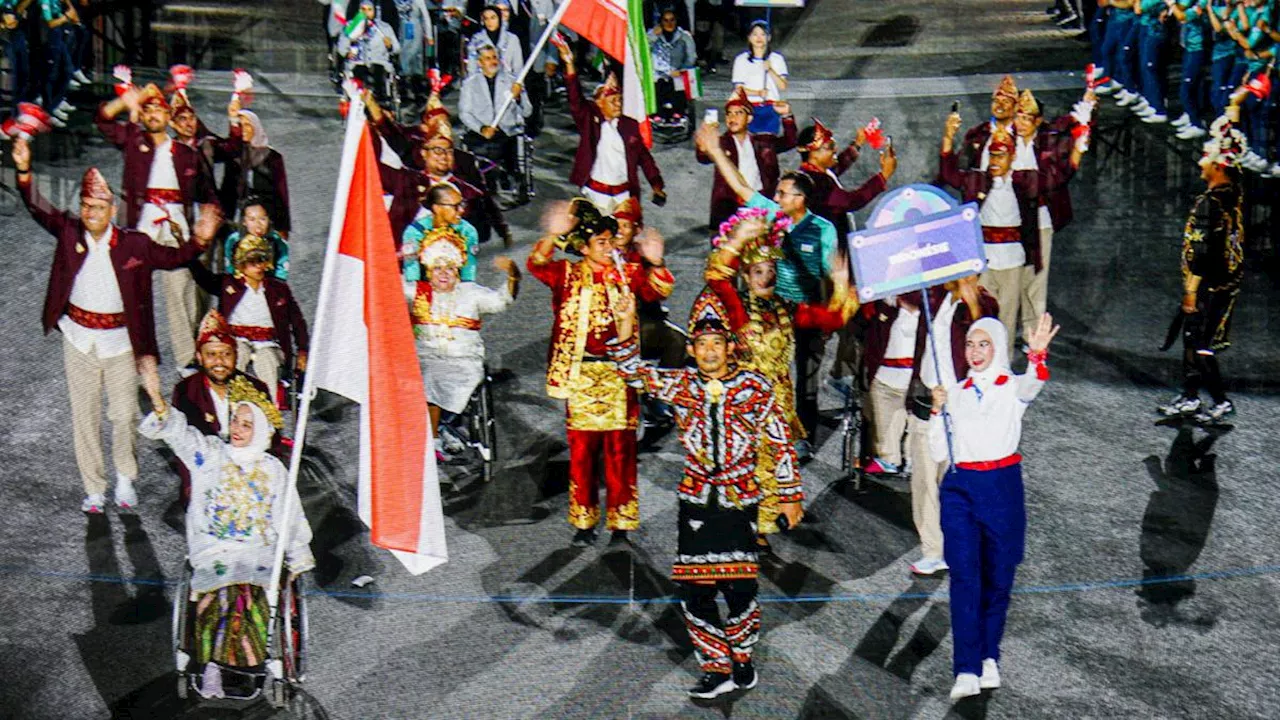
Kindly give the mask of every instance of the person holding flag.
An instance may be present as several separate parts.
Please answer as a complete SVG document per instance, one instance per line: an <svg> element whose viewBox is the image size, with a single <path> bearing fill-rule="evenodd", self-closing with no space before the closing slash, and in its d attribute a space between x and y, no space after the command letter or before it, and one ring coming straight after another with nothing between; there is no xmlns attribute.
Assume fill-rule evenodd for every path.
<svg viewBox="0 0 1280 720"><path fill-rule="evenodd" d="M581 192L604 213L611 213L616 206L629 197L641 198L638 171L642 171L652 187L654 205L664 206L667 198L661 173L648 148L636 119L623 114L623 94L614 75L595 90L593 103L586 102L571 50L564 44L560 48L571 111L579 136L579 142L570 176L570 183L581 188Z"/></svg>
<svg viewBox="0 0 1280 720"><path fill-rule="evenodd" d="M390 55L400 53L400 44L396 33L390 24L378 17L373 0L361 0L358 14L347 23L337 43L337 51L339 55L347 58L353 76L369 88L385 103L389 98L389 79L394 80L394 68Z"/></svg>

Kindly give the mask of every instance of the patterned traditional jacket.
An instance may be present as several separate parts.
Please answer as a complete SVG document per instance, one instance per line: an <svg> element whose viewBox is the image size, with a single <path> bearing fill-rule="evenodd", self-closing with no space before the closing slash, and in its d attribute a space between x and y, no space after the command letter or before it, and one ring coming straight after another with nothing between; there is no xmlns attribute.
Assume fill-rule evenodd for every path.
<svg viewBox="0 0 1280 720"><path fill-rule="evenodd" d="M553 260L534 251L527 260L527 268L532 275L552 289L553 310L555 314L548 356L546 391L553 398L568 399L570 382L579 374L584 357L608 358L607 342L616 337L613 309L620 301L624 282L641 302L658 301L670 295L674 285L674 278L665 266L645 268L635 262L624 263L622 272L612 267L604 271L593 271L586 260L571 262L564 259Z"/></svg>
<svg viewBox="0 0 1280 720"><path fill-rule="evenodd" d="M769 452L781 502L803 501L803 490L789 428L776 403L772 385L758 373L734 366L722 379L711 379L694 369L657 369L640 363L638 343L633 341L610 343L610 351L620 374L645 392L673 407L685 452L684 474L678 489L680 501L705 506L717 499L723 509L740 509L758 504L763 497L757 478L757 464L766 460L759 454Z"/></svg>
<svg viewBox="0 0 1280 720"><path fill-rule="evenodd" d="M1243 270L1244 225L1242 215L1242 193L1237 185L1230 184L1209 189L1197 197L1184 228L1182 258L1182 270L1184 277L1191 275L1202 277L1201 292L1238 291Z"/></svg>

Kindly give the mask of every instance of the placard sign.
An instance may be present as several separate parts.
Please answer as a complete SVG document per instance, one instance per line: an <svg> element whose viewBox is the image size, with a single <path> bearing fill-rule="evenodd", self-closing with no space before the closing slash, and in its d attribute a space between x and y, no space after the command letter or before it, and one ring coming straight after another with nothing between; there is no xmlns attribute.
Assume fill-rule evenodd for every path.
<svg viewBox="0 0 1280 720"><path fill-rule="evenodd" d="M970 203L960 206L946 193L930 185L912 185L896 189L882 198L871 211L871 227L849 233L847 240L859 298L862 303L944 283L951 280L980 273L986 265L977 203Z"/></svg>

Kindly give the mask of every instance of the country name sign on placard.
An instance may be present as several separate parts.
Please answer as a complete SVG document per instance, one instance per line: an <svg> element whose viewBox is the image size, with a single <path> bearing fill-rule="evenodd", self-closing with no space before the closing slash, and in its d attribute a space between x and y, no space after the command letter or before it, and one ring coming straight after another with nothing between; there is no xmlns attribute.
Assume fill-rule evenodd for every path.
<svg viewBox="0 0 1280 720"><path fill-rule="evenodd" d="M872 222L888 223L849 233L847 238L859 299L863 303L939 284L982 272L986 264L977 203L970 203L957 207L954 200L933 186L912 185L895 190L876 205L871 214Z"/></svg>

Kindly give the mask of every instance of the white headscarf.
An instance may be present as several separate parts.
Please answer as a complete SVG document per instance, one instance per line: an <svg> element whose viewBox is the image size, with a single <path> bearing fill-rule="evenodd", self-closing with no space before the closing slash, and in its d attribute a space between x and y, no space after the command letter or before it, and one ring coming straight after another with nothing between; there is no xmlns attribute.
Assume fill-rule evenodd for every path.
<svg viewBox="0 0 1280 720"><path fill-rule="evenodd" d="M232 461L243 470L249 470L261 459L270 446L274 429L263 410L254 403L247 401L239 401L230 408L229 418L234 418L239 408L245 406L250 407L253 417L253 435L248 445L244 447L236 447L227 442L226 447L228 455Z"/></svg>
<svg viewBox="0 0 1280 720"><path fill-rule="evenodd" d="M253 137L250 143L251 147L258 148L265 148L269 146L268 136L260 119L255 112L248 110L239 110L242 122L247 120L253 127Z"/></svg>
<svg viewBox="0 0 1280 720"><path fill-rule="evenodd" d="M998 376L1011 374L1009 363L1007 333L1004 325L997 319L989 317L983 317L974 322L966 332L966 340L979 330L984 331L990 336L993 348L993 356L989 365L983 371L976 371L971 367L968 372L968 376L984 391Z"/></svg>

